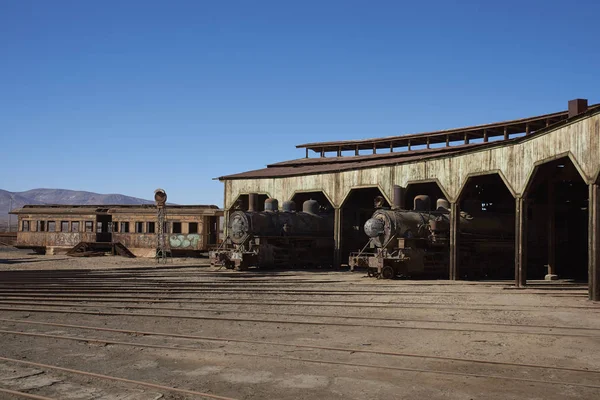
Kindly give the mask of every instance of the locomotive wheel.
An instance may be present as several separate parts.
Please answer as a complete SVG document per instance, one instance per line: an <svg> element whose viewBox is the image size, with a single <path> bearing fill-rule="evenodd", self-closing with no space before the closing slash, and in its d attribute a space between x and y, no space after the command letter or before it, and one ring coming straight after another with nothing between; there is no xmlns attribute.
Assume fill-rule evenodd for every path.
<svg viewBox="0 0 600 400"><path fill-rule="evenodd" d="M387 279L393 279L395 276L395 272L392 266L383 266L381 274L382 278Z"/></svg>

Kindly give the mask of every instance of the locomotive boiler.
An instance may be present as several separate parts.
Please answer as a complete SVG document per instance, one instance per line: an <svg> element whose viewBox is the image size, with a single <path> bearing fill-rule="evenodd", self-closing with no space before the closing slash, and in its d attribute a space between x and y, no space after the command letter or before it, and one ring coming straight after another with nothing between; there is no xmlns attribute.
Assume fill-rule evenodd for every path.
<svg viewBox="0 0 600 400"><path fill-rule="evenodd" d="M438 199L435 208L431 209L429 196L422 195L415 197L413 210L393 209L380 209L375 211L371 218L364 225L364 231L369 239L362 251L350 254L349 264L352 271L357 267L365 267L370 276L389 279L400 276L440 277L448 271L449 257L450 213L449 204L445 199ZM461 211L459 223L460 243L464 261L469 257L485 254L489 257L496 252L505 252L514 242L514 219L494 213L483 213L475 216Z"/></svg>
<svg viewBox="0 0 600 400"><path fill-rule="evenodd" d="M285 201L280 212L277 199L267 199L265 203L265 211L255 211L253 206L247 211L238 210L230 214L228 221L228 237L220 248L210 253L211 264L224 266L231 269L245 270L251 267L306 267L331 266L333 261L334 241L333 237L334 223L333 213L323 210L316 200L309 200L303 203L301 211L296 211L295 202Z"/></svg>

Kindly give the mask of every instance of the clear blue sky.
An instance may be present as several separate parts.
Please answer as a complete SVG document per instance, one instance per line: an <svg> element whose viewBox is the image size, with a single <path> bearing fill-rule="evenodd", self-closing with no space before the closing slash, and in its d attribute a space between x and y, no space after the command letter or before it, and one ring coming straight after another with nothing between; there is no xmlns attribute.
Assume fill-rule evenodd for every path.
<svg viewBox="0 0 600 400"><path fill-rule="evenodd" d="M151 198L155 187L164 187L173 203L222 203L223 187L214 177L262 167L268 163L305 156L294 145L307 142L385 136L464 126L529 116L566 109L568 99L583 97L600 103L599 1L400 2L366 1L84 1L0 0L0 131L1 139L0 188L16 191L39 187L66 188Z"/></svg>

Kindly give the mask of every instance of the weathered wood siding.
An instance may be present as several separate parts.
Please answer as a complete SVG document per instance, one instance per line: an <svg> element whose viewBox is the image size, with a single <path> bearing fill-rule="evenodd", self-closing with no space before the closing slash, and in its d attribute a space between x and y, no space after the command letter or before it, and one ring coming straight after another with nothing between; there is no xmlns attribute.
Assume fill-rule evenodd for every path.
<svg viewBox="0 0 600 400"><path fill-rule="evenodd" d="M294 193L304 191L323 191L335 207L340 207L352 188L378 186L390 202L393 192L393 185L405 186L411 182L428 181L437 181L450 201L456 201L469 176L494 173L498 172L514 196L522 196L536 166L556 158L567 156L572 160L588 184L594 182L600 170L600 112L588 117L549 131L541 135L530 137L518 143L510 143L505 146L479 150L458 155L392 166L385 166L341 172L280 178L229 180L225 180L225 208L229 210L239 195L253 192L264 193L283 202L293 197Z"/></svg>

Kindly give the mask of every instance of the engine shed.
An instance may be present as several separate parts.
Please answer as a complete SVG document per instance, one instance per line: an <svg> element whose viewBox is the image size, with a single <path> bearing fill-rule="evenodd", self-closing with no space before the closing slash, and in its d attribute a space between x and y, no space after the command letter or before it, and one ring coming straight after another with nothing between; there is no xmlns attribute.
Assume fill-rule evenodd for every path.
<svg viewBox="0 0 600 400"><path fill-rule="evenodd" d="M371 139L301 144L296 147L305 151L305 157L269 165L265 168L217 178L224 183L225 219L231 210L248 208L250 194L258 193L261 199L276 198L281 202L291 200L297 203L313 199L334 210L335 265L344 264L350 253L359 249L367 241L362 227L375 211L373 200L379 198L380 206L410 209L416 197L423 195L448 201L450 214L447 278L452 280L467 279L514 279L516 286L524 288L528 280L568 279L589 284L589 299L600 301L600 226L599 222L600 148L600 105L589 105L585 98L568 101L568 110L533 117L448 130ZM488 261L469 251L468 238L460 234L460 212L467 212L474 217L488 213L500 214L514 232L497 268L489 269L482 277L480 269Z"/></svg>

